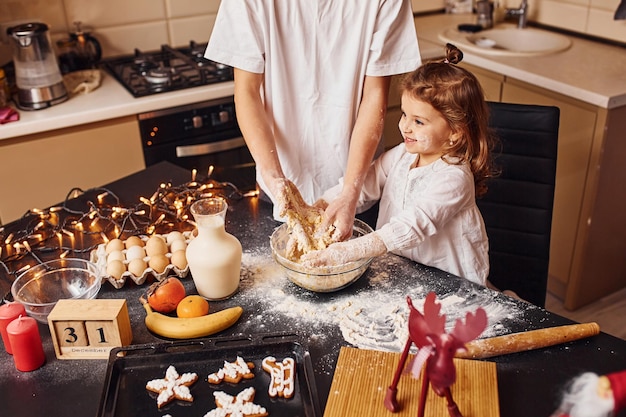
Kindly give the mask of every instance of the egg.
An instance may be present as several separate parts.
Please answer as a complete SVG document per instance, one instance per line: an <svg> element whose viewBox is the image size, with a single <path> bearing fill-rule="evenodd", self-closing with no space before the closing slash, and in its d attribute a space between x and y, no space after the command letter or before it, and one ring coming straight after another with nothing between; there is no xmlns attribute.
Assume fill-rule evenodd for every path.
<svg viewBox="0 0 626 417"><path fill-rule="evenodd" d="M132 274L137 277L142 276L145 270L148 266L146 262L144 261L142 256L142 258L136 258L129 262L128 267L128 271Z"/></svg>
<svg viewBox="0 0 626 417"><path fill-rule="evenodd" d="M126 270L126 269L122 261L118 260L114 260L112 261L107 263L107 266L106 271L107 275L112 277L118 280L121 279L122 275Z"/></svg>
<svg viewBox="0 0 626 417"><path fill-rule="evenodd" d="M179 240L185 240L184 236L181 232L177 231L171 231L167 236L167 242L170 246L174 241Z"/></svg>
<svg viewBox="0 0 626 417"><path fill-rule="evenodd" d="M105 250L106 254L108 254L114 251L121 251L124 249L124 245L123 241L117 238L110 240L106 245Z"/></svg>
<svg viewBox="0 0 626 417"><path fill-rule="evenodd" d="M171 243L170 248L170 253L174 253L178 251L185 250L187 246L187 243L183 240L175 240Z"/></svg>
<svg viewBox="0 0 626 417"><path fill-rule="evenodd" d="M137 259L142 259L146 256L146 252L144 248L141 246L132 246L126 250L126 258L129 262L130 261Z"/></svg>
<svg viewBox="0 0 626 417"><path fill-rule="evenodd" d="M119 250L115 250L110 252L107 256L107 263L109 263L115 260L122 261L122 263L125 259L124 253Z"/></svg>
<svg viewBox="0 0 626 417"><path fill-rule="evenodd" d="M174 252L173 252L170 260L173 265L182 270L186 268L187 266L186 250L179 250Z"/></svg>
<svg viewBox="0 0 626 417"><path fill-rule="evenodd" d="M168 252L166 241L162 237L158 236L151 236L146 243L145 249L148 256L162 255Z"/></svg>
<svg viewBox="0 0 626 417"><path fill-rule="evenodd" d="M170 264L169 260L165 255L161 254L157 254L150 257L149 262L149 267L152 268L155 272L159 274L165 271L166 267Z"/></svg>
<svg viewBox="0 0 626 417"><path fill-rule="evenodd" d="M126 249L130 249L131 247L138 246L142 247L144 246L144 242L140 237L136 236L130 236L127 240L126 238L125 245Z"/></svg>

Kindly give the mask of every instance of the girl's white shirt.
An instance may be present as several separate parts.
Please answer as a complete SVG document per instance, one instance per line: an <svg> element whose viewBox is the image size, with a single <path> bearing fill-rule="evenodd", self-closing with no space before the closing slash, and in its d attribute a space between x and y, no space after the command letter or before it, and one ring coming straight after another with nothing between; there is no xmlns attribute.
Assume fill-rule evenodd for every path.
<svg viewBox="0 0 626 417"><path fill-rule="evenodd" d="M348 157L349 143L362 95L364 76L386 76L408 72L417 68L421 61L410 0L226 0L221 3L205 55L209 59L255 73L265 73L264 97L267 114L272 122L280 161L285 175L295 183L305 200L311 205L344 175ZM269 192L258 172L257 179L264 191Z"/></svg>
<svg viewBox="0 0 626 417"><path fill-rule="evenodd" d="M370 207L372 201L381 200L376 230L389 251L426 265L438 268L485 286L489 271L488 240L482 216L475 202L475 191L473 174L467 164L449 164L441 159L424 167L410 168L417 156L406 152L405 144L400 144L379 157L369 169L359 200L359 207ZM323 198L331 202L341 191L341 183L325 192Z"/></svg>

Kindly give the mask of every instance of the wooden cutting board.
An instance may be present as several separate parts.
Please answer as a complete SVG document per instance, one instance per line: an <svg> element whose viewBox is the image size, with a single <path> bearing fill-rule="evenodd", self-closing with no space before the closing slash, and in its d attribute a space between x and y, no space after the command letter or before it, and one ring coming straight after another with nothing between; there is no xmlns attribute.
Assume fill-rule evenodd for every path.
<svg viewBox="0 0 626 417"><path fill-rule="evenodd" d="M384 399L387 389L391 382L401 354L343 347L340 352L323 417L388 417L417 416L421 379L415 379L409 374L403 374L398 384L397 399L401 407L400 412L392 413L385 408ZM496 363L462 359L454 359L457 371L457 381L451 388L452 395L464 417L500 417L499 411ZM426 417L449 417L445 399L437 396L429 387L425 412Z"/></svg>

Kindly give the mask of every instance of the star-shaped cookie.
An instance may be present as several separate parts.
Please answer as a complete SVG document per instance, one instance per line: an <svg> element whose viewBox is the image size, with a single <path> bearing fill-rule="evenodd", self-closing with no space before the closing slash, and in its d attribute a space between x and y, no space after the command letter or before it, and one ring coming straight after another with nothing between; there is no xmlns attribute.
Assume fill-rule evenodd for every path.
<svg viewBox="0 0 626 417"><path fill-rule="evenodd" d="M190 402L194 400L189 388L198 378L197 373L185 373L180 376L174 366L170 365L167 369L165 374L165 378L161 379L155 379L147 382L146 387L147 390L153 392L158 393L157 400L157 408L161 408L175 399Z"/></svg>
<svg viewBox="0 0 626 417"><path fill-rule="evenodd" d="M234 362L224 361L224 366L216 372L208 375L208 382L212 384L218 384L224 381L231 383L238 383L243 379L249 379L255 377L251 370L255 365L251 362L247 362L238 355Z"/></svg>
<svg viewBox="0 0 626 417"><path fill-rule="evenodd" d="M255 394L255 390L253 387L249 387L240 392L236 397L234 397L222 391L216 391L213 393L217 407L204 415L204 417L263 417L268 416L267 410L263 407L252 402Z"/></svg>

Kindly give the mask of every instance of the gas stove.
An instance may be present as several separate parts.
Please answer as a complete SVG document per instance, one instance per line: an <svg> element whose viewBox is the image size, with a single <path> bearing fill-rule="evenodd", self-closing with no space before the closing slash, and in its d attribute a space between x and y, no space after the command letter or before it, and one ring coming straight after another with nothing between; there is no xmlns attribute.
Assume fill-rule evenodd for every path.
<svg viewBox="0 0 626 417"><path fill-rule="evenodd" d="M174 48L163 44L160 50L150 51L142 51L138 49L131 55L121 56L102 60L102 65L135 97L142 97L155 94L233 80L233 71L231 67L203 58L206 45L190 41L188 47Z"/></svg>

